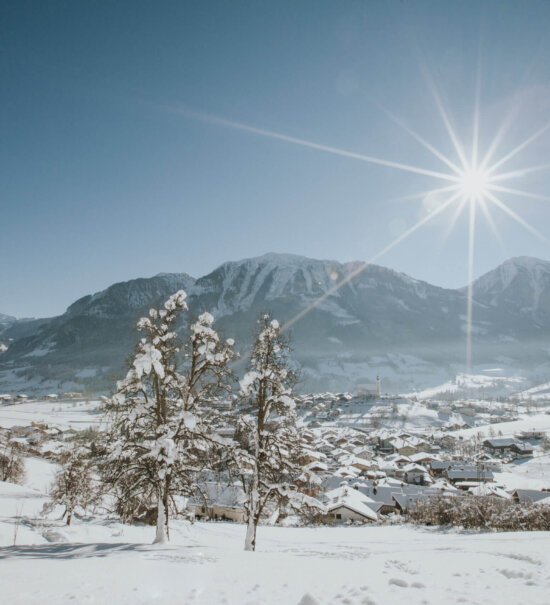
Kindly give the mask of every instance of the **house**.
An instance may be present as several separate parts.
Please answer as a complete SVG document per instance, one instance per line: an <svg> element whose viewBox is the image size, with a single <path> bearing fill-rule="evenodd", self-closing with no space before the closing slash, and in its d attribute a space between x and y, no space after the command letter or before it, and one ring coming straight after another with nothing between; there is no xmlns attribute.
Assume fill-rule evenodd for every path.
<svg viewBox="0 0 550 605"><path fill-rule="evenodd" d="M361 472L374 469L378 466L371 461L359 457L353 455L343 458L340 462L344 465L353 467L357 469Z"/></svg>
<svg viewBox="0 0 550 605"><path fill-rule="evenodd" d="M485 497L489 496L509 500L513 498L511 494L505 491L505 490L494 485L480 484L475 487L471 487L468 491L475 496L480 496Z"/></svg>
<svg viewBox="0 0 550 605"><path fill-rule="evenodd" d="M396 509L402 513L406 513L415 506L418 501L426 500L428 497L427 495L420 493L413 494L409 493L402 492L400 493L393 493L392 496L396 504Z"/></svg>
<svg viewBox="0 0 550 605"><path fill-rule="evenodd" d="M519 443L515 438L492 438L484 440L483 444L487 449L494 453L503 454L509 453L513 450L513 446Z"/></svg>
<svg viewBox="0 0 550 605"><path fill-rule="evenodd" d="M492 456L487 453L483 453L475 458L475 462L477 465L482 464L486 468L494 472L500 472L502 469L502 464L501 460L493 458Z"/></svg>
<svg viewBox="0 0 550 605"><path fill-rule="evenodd" d="M339 523L349 521L369 522L378 520L378 514L368 505L374 502L358 490L346 485L344 485L331 491L326 494L326 502L327 512L325 518L327 522L334 523Z"/></svg>
<svg viewBox="0 0 550 605"><path fill-rule="evenodd" d="M77 392L73 392L69 391L62 394L61 397L64 399L82 399L83 397L83 393Z"/></svg>
<svg viewBox="0 0 550 605"><path fill-rule="evenodd" d="M368 497L373 501L382 504L377 511L380 514L384 515L396 512L396 504L392 494L401 489L385 486L380 486L372 484L373 485L362 486L358 488L361 493Z"/></svg>
<svg viewBox="0 0 550 605"><path fill-rule="evenodd" d="M306 470L296 479L296 484L299 490L309 496L314 497L318 496L323 481L320 477L313 472Z"/></svg>
<svg viewBox="0 0 550 605"><path fill-rule="evenodd" d="M474 408L467 406L461 406L463 407L459 407L456 409L457 413L468 416L472 417L476 415L476 411Z"/></svg>
<svg viewBox="0 0 550 605"><path fill-rule="evenodd" d="M343 478L351 478L355 479L359 476L360 472L357 468L350 466L344 466L339 468L335 471L334 475Z"/></svg>
<svg viewBox="0 0 550 605"><path fill-rule="evenodd" d="M532 429L534 430L526 430L519 433L515 438L522 440L537 440L542 439L546 436L544 431L539 431Z"/></svg>
<svg viewBox="0 0 550 605"><path fill-rule="evenodd" d="M546 491L537 490L529 489L517 489L512 492L512 496L516 502L522 503L532 503L537 502L546 498L550 497L550 492Z"/></svg>
<svg viewBox="0 0 550 605"><path fill-rule="evenodd" d="M226 485L214 482L207 482L200 485L189 499L186 507L198 518L224 519L238 522L242 522L246 521L246 517L245 504L247 500L247 496L241 486L237 484Z"/></svg>
<svg viewBox="0 0 550 605"><path fill-rule="evenodd" d="M405 456L409 456L416 452L416 447L412 445L409 441L401 438L395 438L389 441L389 445L392 451Z"/></svg>
<svg viewBox="0 0 550 605"><path fill-rule="evenodd" d="M446 471L451 469L454 467L459 467L468 466L467 462L463 460L447 460L437 461L430 462L429 466L431 474L436 477L440 477L445 475Z"/></svg>
<svg viewBox="0 0 550 605"><path fill-rule="evenodd" d="M419 464L411 463L403 468L404 474L404 479L408 484L425 485L433 482L427 469Z"/></svg>
<svg viewBox="0 0 550 605"><path fill-rule="evenodd" d="M380 471L384 472L388 477L403 478L404 474L404 470L395 463L385 460L380 459L378 467L379 467Z"/></svg>
<svg viewBox="0 0 550 605"><path fill-rule="evenodd" d="M328 471L328 467L326 463L319 461L315 461L305 466L306 470L314 472L326 472Z"/></svg>
<svg viewBox="0 0 550 605"><path fill-rule="evenodd" d="M399 468L402 468L412 462L412 458L398 454L393 454L385 457L385 461L394 464Z"/></svg>
<svg viewBox="0 0 550 605"><path fill-rule="evenodd" d="M452 449L456 443L457 439L453 436L448 434L444 435L438 439L438 442L441 447L445 449Z"/></svg>
<svg viewBox="0 0 550 605"><path fill-rule="evenodd" d="M309 443L313 442L315 440L315 436L312 432L308 430L304 430L302 433L302 438Z"/></svg>
<svg viewBox="0 0 550 605"><path fill-rule="evenodd" d="M461 483L474 483L474 485L481 482L490 482L494 481L493 472L482 466L465 465L463 466L454 466L445 471L445 475L450 482L454 484ZM472 485L463 486L464 487L471 487Z"/></svg>
<svg viewBox="0 0 550 605"><path fill-rule="evenodd" d="M516 454L516 457L529 457L533 456L534 449L532 445L528 442L515 442L511 448L512 452Z"/></svg>
<svg viewBox="0 0 550 605"><path fill-rule="evenodd" d="M309 449L304 449L301 454L300 463L304 465L309 464L313 462L321 461L327 457L323 453L314 451Z"/></svg>
<svg viewBox="0 0 550 605"><path fill-rule="evenodd" d="M417 464L426 463L432 462L440 460L439 456L426 452L422 451L422 452L415 453L410 455L410 461Z"/></svg>

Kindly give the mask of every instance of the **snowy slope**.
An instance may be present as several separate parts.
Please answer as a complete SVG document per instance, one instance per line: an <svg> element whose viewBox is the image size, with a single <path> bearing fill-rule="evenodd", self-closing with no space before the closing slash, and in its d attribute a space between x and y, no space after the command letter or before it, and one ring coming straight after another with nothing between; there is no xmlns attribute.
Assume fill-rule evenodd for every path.
<svg viewBox="0 0 550 605"><path fill-rule="evenodd" d="M536 386L529 389L525 390L518 394L518 398L536 401L537 400L550 400L550 382L546 382Z"/></svg>

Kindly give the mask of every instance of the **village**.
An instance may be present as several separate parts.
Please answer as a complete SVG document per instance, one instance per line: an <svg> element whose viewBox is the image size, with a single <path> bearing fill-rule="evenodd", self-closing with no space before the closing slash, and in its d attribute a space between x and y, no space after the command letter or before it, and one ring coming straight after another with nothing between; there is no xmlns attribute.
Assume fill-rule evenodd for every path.
<svg viewBox="0 0 550 605"><path fill-rule="evenodd" d="M402 522L412 510L428 499L440 496L468 498L488 497L520 503L550 503L550 477L531 475L531 483L527 483L515 472L527 463L546 462L550 448L546 427L550 428L550 415L545 414L547 401L521 403L516 400L419 401L401 396L381 395L379 381L374 385L365 385L356 394L344 393L305 394L296 397L301 433L305 446L300 461L303 473L294 480L296 490L316 500L319 504L316 514L298 516L283 507L270 506L263 516L263 523L287 525L389 523ZM14 448L24 458L41 459L56 466L68 442L76 440L89 446L102 425L101 401L73 391L34 398L21 394L0 396L0 446L5 452ZM237 480L224 473L207 473L200 477L194 494L180 501L180 515L193 520L221 520L245 523L247 494ZM210 402L224 420L217 427L224 439L232 439L236 413L245 403L227 398ZM520 417L520 428L513 431Z"/></svg>

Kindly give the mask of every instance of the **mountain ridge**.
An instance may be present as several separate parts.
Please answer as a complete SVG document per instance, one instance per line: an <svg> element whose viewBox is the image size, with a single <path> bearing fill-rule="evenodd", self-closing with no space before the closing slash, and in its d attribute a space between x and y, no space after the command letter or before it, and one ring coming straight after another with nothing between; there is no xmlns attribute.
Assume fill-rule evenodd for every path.
<svg viewBox="0 0 550 605"><path fill-rule="evenodd" d="M163 273L118 283L74 301L61 316L24 322L14 321L1 332L1 339L11 338L9 349L0 356L0 391L28 384L26 390L73 388L109 391L114 376L119 375L136 339L135 321L151 307L159 305L175 290L184 289L188 295L190 317L207 310L213 313L218 327L244 350L249 346L258 313L269 309L284 325L306 309L311 310L292 326L296 357L302 366L303 390L347 390L379 373L388 387L399 388L429 384L463 370L466 327L466 290L439 287L379 265L314 259L297 255L269 253L261 256L224 263L206 275L196 278L184 273ZM474 359L477 364L498 364L541 373L550 362L550 349L541 340L541 332L550 333L550 262L525 256L506 261L474 282Z"/></svg>

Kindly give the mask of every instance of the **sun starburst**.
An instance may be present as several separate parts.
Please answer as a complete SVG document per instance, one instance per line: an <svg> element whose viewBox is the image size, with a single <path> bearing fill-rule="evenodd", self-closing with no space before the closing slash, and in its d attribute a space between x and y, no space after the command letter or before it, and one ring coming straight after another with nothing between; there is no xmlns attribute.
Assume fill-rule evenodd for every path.
<svg viewBox="0 0 550 605"><path fill-rule="evenodd" d="M489 183L489 177L487 172L481 169L475 167L461 173L459 186L462 194L467 197L476 200L480 200L485 197Z"/></svg>
<svg viewBox="0 0 550 605"><path fill-rule="evenodd" d="M520 189L507 187L500 183L550 168L550 163L504 172L501 168L550 129L550 122L531 134L516 147L494 160L510 120L506 120L490 143L484 156L480 156L479 139L481 121L479 108L481 76L479 69L476 84L471 154L467 153L453 125L436 86L428 71L424 68L425 79L453 147L456 157L454 161L438 149L399 118L382 108L386 115L445 165L444 169L436 170L346 150L280 133L180 107L173 109L188 117L328 153L352 159L430 177L447 183L444 187L439 186L401 199L425 199L432 195L446 194L447 198L433 208L420 220L401 234L366 262L361 264L321 296L287 322L283 328L291 326L347 283L438 215L451 208L453 212L448 231L452 229L463 212L468 211L468 270L466 344L466 367L469 373L472 365L473 289L475 241L477 210L480 209L494 235L502 242L491 213L494 208L500 210L522 227L546 243L550 243L539 231L513 210L501 198L501 194L538 200L550 201L549 197Z"/></svg>

